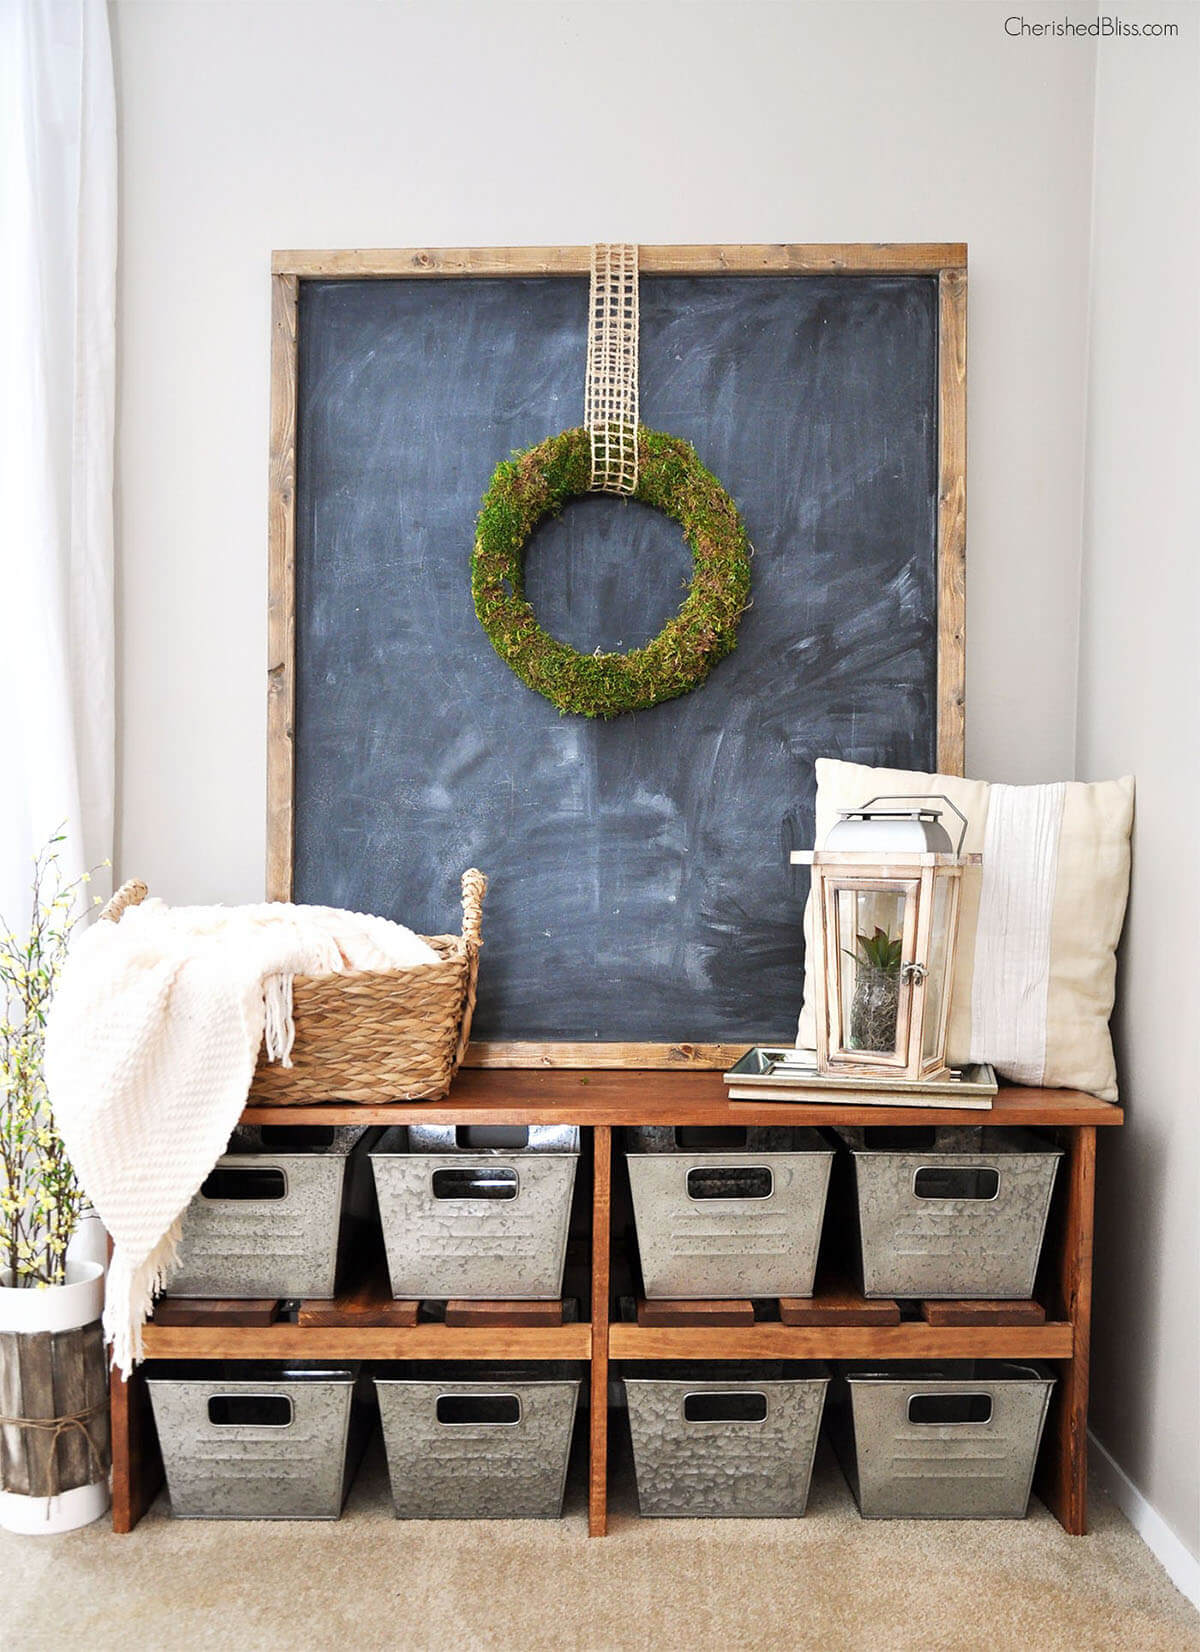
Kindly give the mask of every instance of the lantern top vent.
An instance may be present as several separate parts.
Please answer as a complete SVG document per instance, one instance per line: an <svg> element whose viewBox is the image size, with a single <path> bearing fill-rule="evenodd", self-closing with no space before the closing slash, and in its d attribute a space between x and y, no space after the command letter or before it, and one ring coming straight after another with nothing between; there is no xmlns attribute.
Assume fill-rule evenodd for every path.
<svg viewBox="0 0 1200 1652"><path fill-rule="evenodd" d="M837 822L827 835L823 849L834 852L857 852L877 854L915 854L960 855L968 823L961 811L943 795L922 797L880 795L870 799L857 809L841 811ZM958 843L954 844L942 820L943 810L932 806L935 802L943 804L961 821Z"/></svg>

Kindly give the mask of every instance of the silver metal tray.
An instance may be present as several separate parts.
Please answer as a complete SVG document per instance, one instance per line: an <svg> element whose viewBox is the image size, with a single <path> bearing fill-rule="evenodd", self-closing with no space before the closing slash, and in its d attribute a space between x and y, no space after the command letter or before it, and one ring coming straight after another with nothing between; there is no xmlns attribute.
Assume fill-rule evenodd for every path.
<svg viewBox="0 0 1200 1652"><path fill-rule="evenodd" d="M734 1099L759 1097L811 1101L856 1101L887 1106L901 1100L920 1105L988 1107L998 1088L994 1070L989 1064L975 1064L956 1069L950 1080L911 1080L890 1077L871 1078L858 1075L834 1076L818 1073L814 1051L784 1045L752 1047L723 1075Z"/></svg>

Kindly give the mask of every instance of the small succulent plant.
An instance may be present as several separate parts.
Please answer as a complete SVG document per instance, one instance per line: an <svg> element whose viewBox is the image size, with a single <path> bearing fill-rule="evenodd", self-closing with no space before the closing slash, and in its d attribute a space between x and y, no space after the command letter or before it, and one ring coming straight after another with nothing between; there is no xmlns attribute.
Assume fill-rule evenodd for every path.
<svg viewBox="0 0 1200 1652"><path fill-rule="evenodd" d="M872 935L867 935L861 932L857 934L857 952L844 948L847 955L870 968L886 973L899 973L902 953L902 937L890 937L886 929L876 926Z"/></svg>
<svg viewBox="0 0 1200 1652"><path fill-rule="evenodd" d="M850 1012L849 1048L877 1052L889 1052L895 1049L901 974L902 937L892 937L886 929L876 925L873 934L857 933L857 949L842 948L859 965Z"/></svg>

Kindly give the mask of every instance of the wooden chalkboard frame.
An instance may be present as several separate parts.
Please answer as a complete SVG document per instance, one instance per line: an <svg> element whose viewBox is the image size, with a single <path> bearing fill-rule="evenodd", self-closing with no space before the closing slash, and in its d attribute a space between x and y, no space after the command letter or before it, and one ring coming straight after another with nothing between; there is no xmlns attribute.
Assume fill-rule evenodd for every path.
<svg viewBox="0 0 1200 1652"><path fill-rule="evenodd" d="M298 389L298 307L303 280L477 277L584 276L591 269L589 246L512 248L280 251L273 253L268 561L267 899L289 900L293 889L294 811L296 440ZM965 722L966 384L967 248L961 243L859 244L641 245L639 270L651 276L924 274L938 279L937 752L941 772L963 773ZM467 1065L509 1067L724 1068L743 1051L743 1044L557 1043L493 1042L470 1045Z"/></svg>

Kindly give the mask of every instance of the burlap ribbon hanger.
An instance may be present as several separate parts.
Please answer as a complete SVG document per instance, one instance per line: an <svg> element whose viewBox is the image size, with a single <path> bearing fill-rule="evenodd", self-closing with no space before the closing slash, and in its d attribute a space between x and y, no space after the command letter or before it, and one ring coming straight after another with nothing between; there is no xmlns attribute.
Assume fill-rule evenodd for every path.
<svg viewBox="0 0 1200 1652"><path fill-rule="evenodd" d="M634 243L599 244L592 247L585 396L585 422L591 442L591 490L629 496L636 490L638 475L638 249Z"/></svg>

